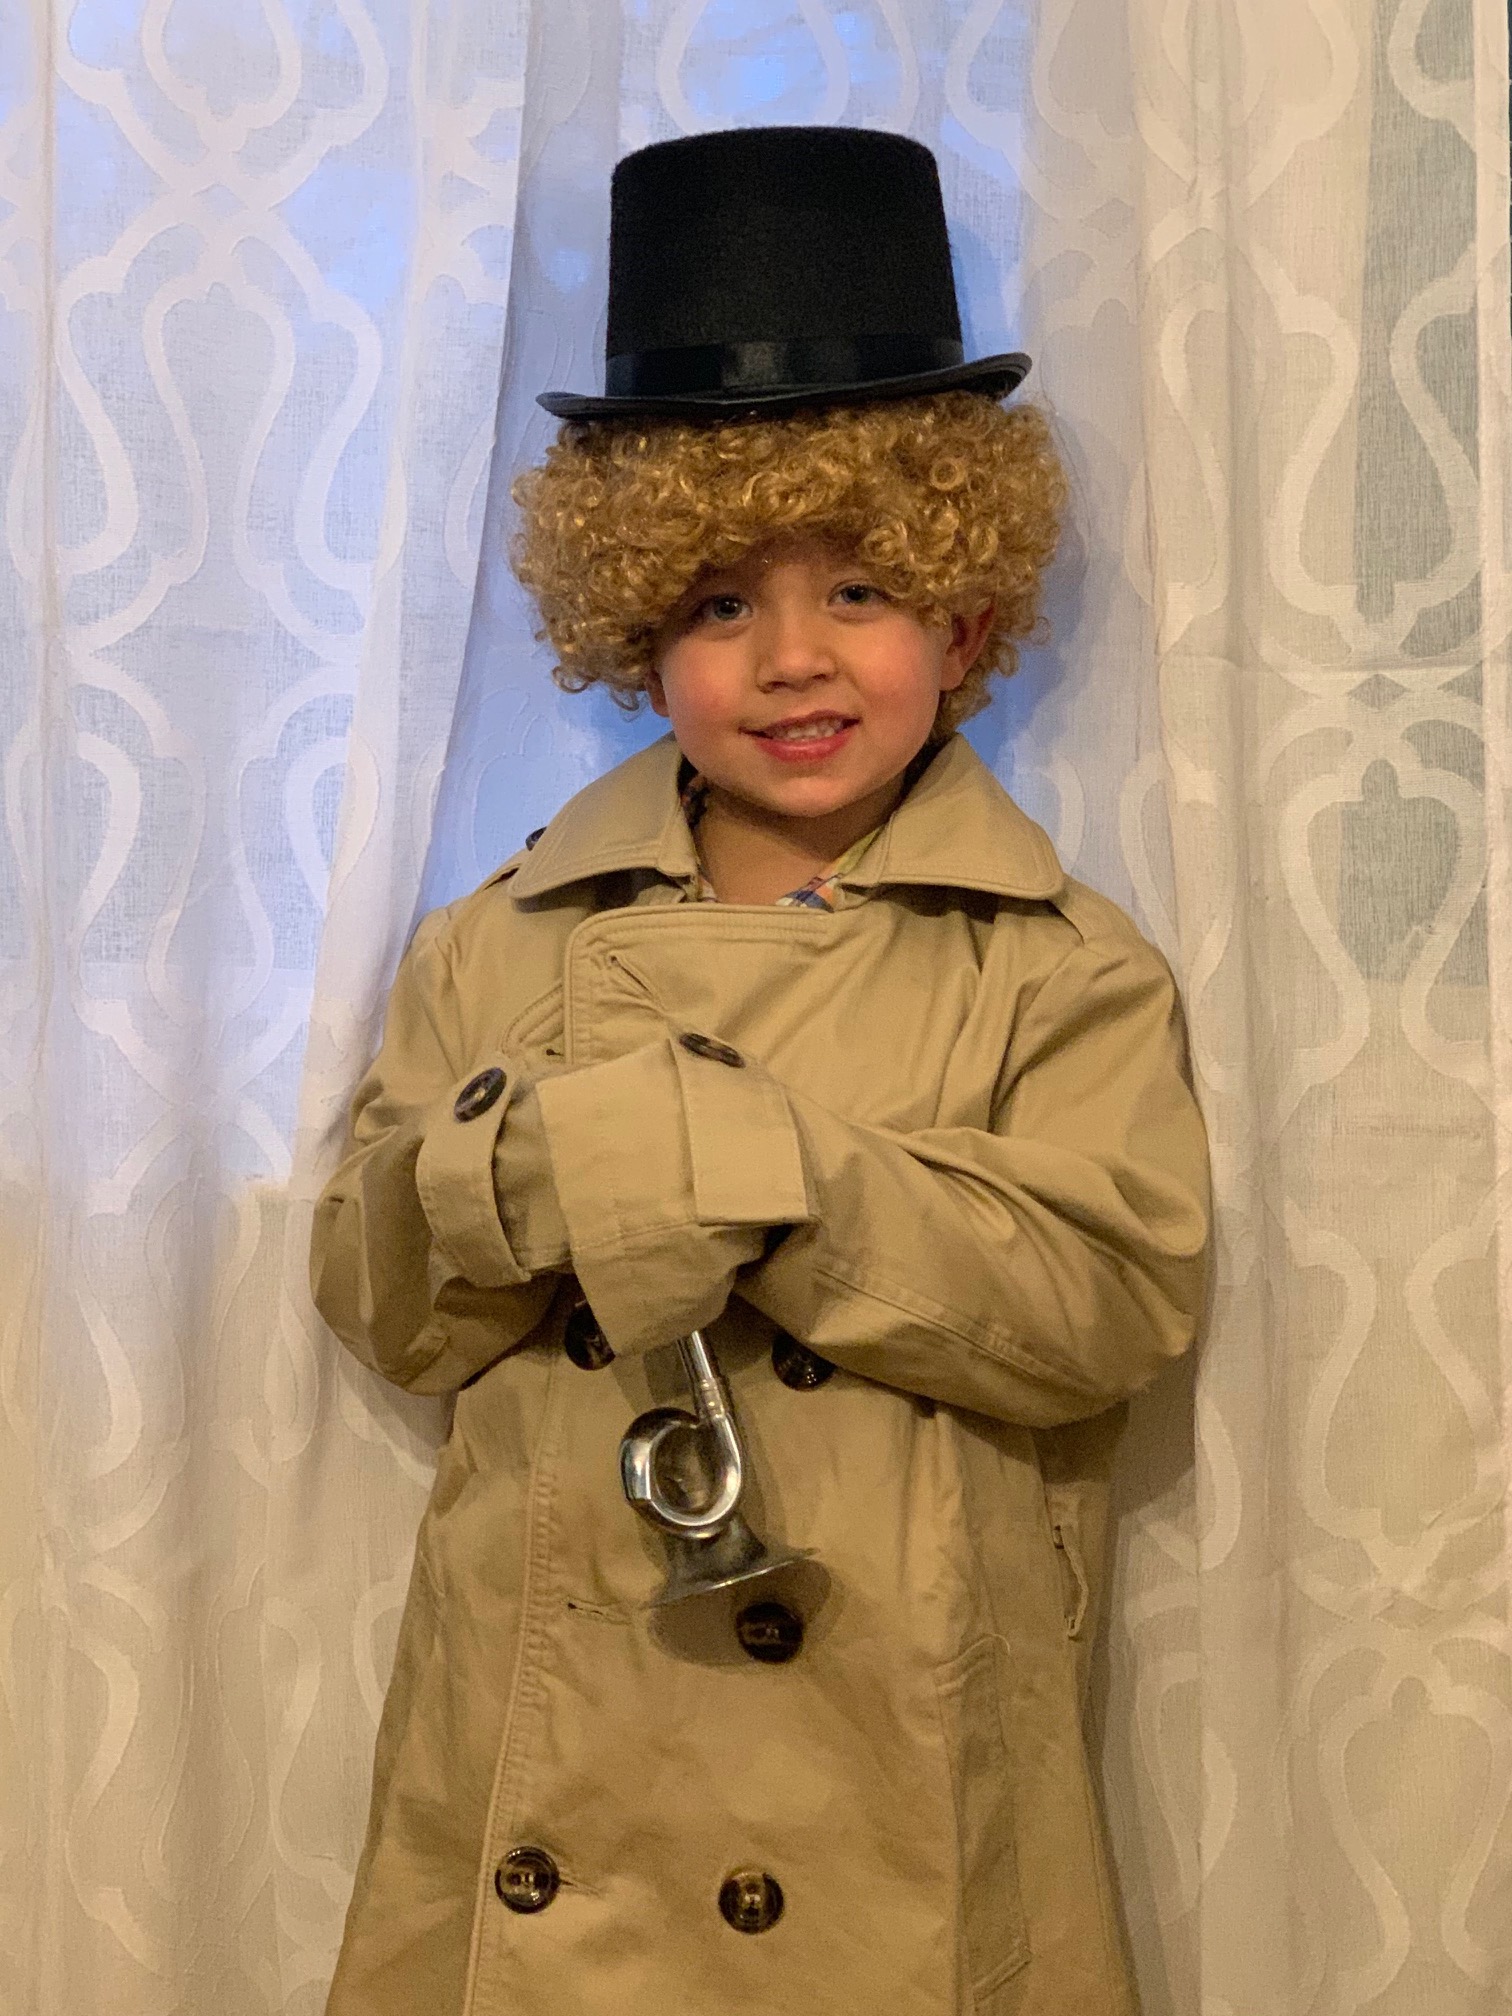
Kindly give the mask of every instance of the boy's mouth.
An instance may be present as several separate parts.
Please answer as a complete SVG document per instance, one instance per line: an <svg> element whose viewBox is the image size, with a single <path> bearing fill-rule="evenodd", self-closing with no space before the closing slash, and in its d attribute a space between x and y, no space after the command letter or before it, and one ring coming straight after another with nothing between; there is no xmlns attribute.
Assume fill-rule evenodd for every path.
<svg viewBox="0 0 1512 2016"><path fill-rule="evenodd" d="M855 718L830 713L791 718L771 724L767 727L748 731L759 739L786 745L830 741L855 725Z"/></svg>

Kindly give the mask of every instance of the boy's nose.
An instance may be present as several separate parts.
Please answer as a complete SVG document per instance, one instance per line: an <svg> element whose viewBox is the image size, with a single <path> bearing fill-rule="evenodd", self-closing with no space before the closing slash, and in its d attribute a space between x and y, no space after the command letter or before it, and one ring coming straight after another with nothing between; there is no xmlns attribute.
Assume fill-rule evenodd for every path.
<svg viewBox="0 0 1512 2016"><path fill-rule="evenodd" d="M832 646L821 620L800 609L774 613L765 628L757 671L760 686L802 686L834 676L837 666Z"/></svg>

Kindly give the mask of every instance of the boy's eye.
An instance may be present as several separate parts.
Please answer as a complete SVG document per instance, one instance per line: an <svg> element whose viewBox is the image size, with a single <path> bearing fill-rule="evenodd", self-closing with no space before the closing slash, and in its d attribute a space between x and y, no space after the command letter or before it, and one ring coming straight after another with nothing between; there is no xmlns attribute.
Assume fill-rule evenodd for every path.
<svg viewBox="0 0 1512 2016"><path fill-rule="evenodd" d="M885 597L880 590L870 583L862 581L843 583L835 592L837 599L849 606L864 606L871 603L885 601Z"/></svg>
<svg viewBox="0 0 1512 2016"><path fill-rule="evenodd" d="M708 620L717 623L728 623L739 619L746 611L747 606L743 597L733 593L721 593L706 598L699 606L695 613L695 620Z"/></svg>

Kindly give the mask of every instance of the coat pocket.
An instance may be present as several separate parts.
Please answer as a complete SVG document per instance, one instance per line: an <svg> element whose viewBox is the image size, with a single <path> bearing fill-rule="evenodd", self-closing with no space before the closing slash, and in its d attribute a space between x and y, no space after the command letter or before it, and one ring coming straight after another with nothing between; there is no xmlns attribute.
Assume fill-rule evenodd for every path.
<svg viewBox="0 0 1512 2016"><path fill-rule="evenodd" d="M1002 1640L988 1636L936 1672L938 1703L952 1783L957 1832L960 1900L974 2016L1006 2016L1007 2002L997 2000L1000 1989L1029 1961L1030 1951L1019 1883L1010 1761L1002 1730L998 1662Z"/></svg>

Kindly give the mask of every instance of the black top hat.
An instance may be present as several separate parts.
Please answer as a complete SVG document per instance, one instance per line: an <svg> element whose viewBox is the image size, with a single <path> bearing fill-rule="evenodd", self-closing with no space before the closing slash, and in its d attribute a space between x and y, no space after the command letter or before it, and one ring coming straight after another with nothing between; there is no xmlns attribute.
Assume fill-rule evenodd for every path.
<svg viewBox="0 0 1512 2016"><path fill-rule="evenodd" d="M605 397L550 391L538 403L562 419L661 414L702 419L966 388L1002 398L1024 378L1030 359L1017 353L965 362L936 162L927 147L903 136L850 128L768 127L714 133L652 145L621 159L612 181Z"/></svg>

